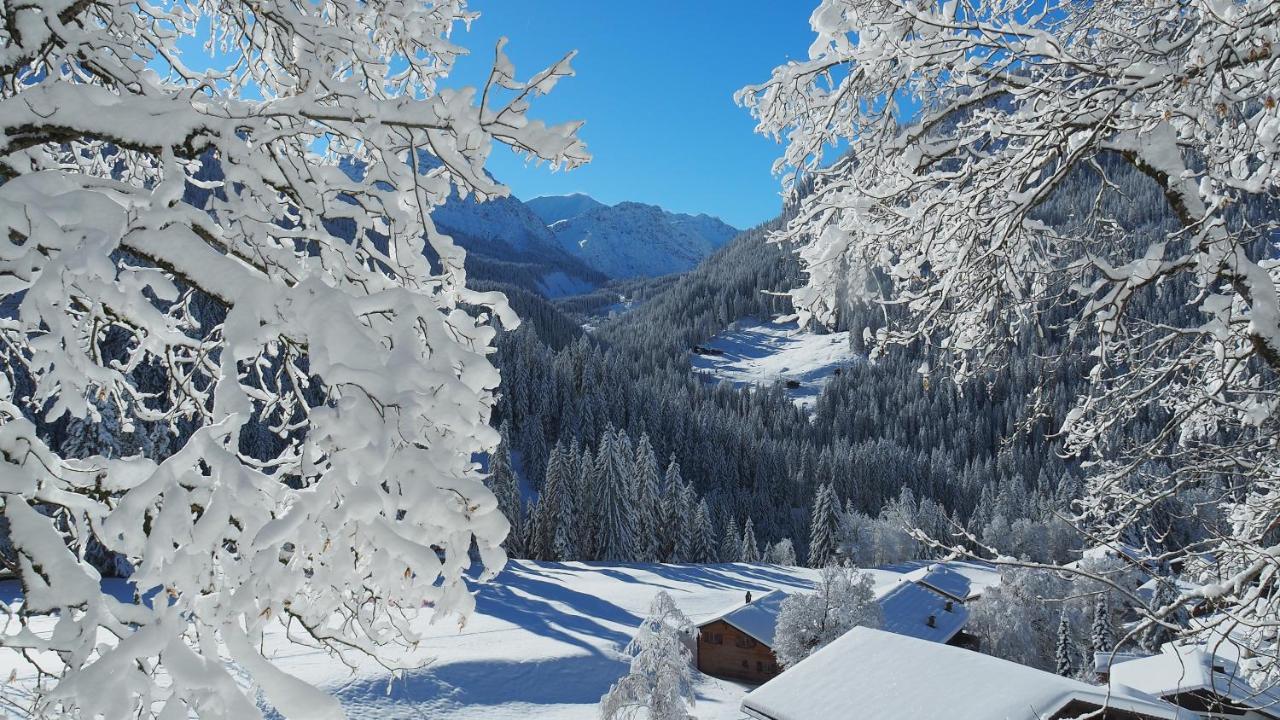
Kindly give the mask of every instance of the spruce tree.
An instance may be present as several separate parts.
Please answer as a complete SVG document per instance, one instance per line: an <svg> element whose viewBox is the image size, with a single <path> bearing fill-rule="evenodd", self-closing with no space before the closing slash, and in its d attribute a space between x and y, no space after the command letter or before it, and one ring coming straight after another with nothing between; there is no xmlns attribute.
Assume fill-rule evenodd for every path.
<svg viewBox="0 0 1280 720"><path fill-rule="evenodd" d="M1163 645L1176 639L1176 632L1164 624L1152 622L1145 630L1140 637L1140 643L1145 650L1154 653L1159 652ZM1179 595L1176 576L1158 577L1150 606L1152 611L1156 611L1175 603ZM1186 621L1186 610L1181 608L1164 618L1164 622L1180 626L1184 625Z"/></svg>
<svg viewBox="0 0 1280 720"><path fill-rule="evenodd" d="M634 498L631 479L633 465L629 456L630 443L623 434L606 430L596 463L600 478L600 518L598 559L614 562L630 562L636 559L636 536Z"/></svg>
<svg viewBox="0 0 1280 720"><path fill-rule="evenodd" d="M808 559L810 567L823 567L831 563L835 558L837 519L835 500L830 485L819 485L814 501L810 527L810 538Z"/></svg>
<svg viewBox="0 0 1280 720"><path fill-rule="evenodd" d="M688 552L690 548L691 532L691 523L686 520L691 519L695 508L684 507L684 484L678 462L673 454L664 475L660 523L660 562L689 562Z"/></svg>
<svg viewBox="0 0 1280 720"><path fill-rule="evenodd" d="M742 562L753 563L757 563L761 561L761 557L754 531L753 520L749 517L746 522L743 535L739 557Z"/></svg>
<svg viewBox="0 0 1280 720"><path fill-rule="evenodd" d="M662 497L658 464L647 434L642 434L636 448L633 473L631 483L634 494L635 525L636 533L635 559L644 562L659 562L662 549Z"/></svg>
<svg viewBox="0 0 1280 720"><path fill-rule="evenodd" d="M694 517L694 531L692 535L691 552L687 562L706 563L716 562L717 559L714 530L708 505L705 499L699 499Z"/></svg>
<svg viewBox="0 0 1280 720"><path fill-rule="evenodd" d="M500 429L501 440L490 459L489 474L486 483L496 497L499 509L508 520L512 528L504 545L509 557L524 557L523 539L524 535L523 509L518 480L512 466L509 447L510 424L504 421Z"/></svg>
<svg viewBox="0 0 1280 720"><path fill-rule="evenodd" d="M741 561L741 538L735 518L731 514L727 520L721 540L719 550L719 561L727 563L737 562Z"/></svg>
<svg viewBox="0 0 1280 720"><path fill-rule="evenodd" d="M1107 592L1103 591L1098 593L1096 597L1090 639L1090 650L1094 653L1110 652L1115 649L1115 640L1113 622Z"/></svg>
<svg viewBox="0 0 1280 720"><path fill-rule="evenodd" d="M566 452L561 443L557 442L553 448L548 460L544 483L538 504L538 512L533 515L530 546L528 550L530 557L541 560L557 559L554 547L555 538L561 517L561 506L568 491L570 463L566 459Z"/></svg>
<svg viewBox="0 0 1280 720"><path fill-rule="evenodd" d="M1056 673L1061 676L1068 677L1076 677L1077 670L1073 655L1073 642L1070 631L1067 609L1065 607L1061 610L1058 631L1056 657Z"/></svg>

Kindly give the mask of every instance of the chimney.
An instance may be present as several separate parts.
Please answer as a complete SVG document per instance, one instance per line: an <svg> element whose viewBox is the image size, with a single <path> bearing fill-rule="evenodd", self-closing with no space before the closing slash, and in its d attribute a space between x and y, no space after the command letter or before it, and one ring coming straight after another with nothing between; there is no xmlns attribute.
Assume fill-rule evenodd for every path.
<svg viewBox="0 0 1280 720"><path fill-rule="evenodd" d="M928 617L926 621L927 626L932 628L936 627L936 616L931 614Z"/></svg>
<svg viewBox="0 0 1280 720"><path fill-rule="evenodd" d="M948 599L945 603L945 612L953 612L953 601Z"/></svg>

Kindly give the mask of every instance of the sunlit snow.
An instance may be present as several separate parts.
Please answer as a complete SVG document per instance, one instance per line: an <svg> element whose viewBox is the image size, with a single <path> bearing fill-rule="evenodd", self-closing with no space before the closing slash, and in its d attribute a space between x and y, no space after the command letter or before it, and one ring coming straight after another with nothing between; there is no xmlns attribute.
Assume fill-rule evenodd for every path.
<svg viewBox="0 0 1280 720"><path fill-rule="evenodd" d="M695 372L739 385L769 385L777 381L797 383L795 387L788 387L788 393L801 407L812 407L823 387L838 369L858 361L860 357L849 346L849 332L822 334L800 330L795 323L775 324L748 320L717 335L702 347L715 351L721 351L722 355L693 353L690 361Z"/></svg>

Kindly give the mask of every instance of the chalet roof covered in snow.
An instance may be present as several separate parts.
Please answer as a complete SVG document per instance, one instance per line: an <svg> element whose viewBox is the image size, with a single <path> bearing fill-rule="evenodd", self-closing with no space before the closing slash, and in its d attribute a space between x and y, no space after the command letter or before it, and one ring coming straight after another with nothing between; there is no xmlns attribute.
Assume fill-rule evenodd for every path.
<svg viewBox="0 0 1280 720"><path fill-rule="evenodd" d="M715 621L721 620L737 628L759 642L769 647L773 646L777 620L782 602L788 597L787 593L775 589L758 596L750 603L738 605L720 614L699 623L699 629Z"/></svg>
<svg viewBox="0 0 1280 720"><path fill-rule="evenodd" d="M1280 690L1256 690L1236 673L1236 663L1210 652L1202 646L1175 645L1169 642L1157 655L1112 664L1110 671L1111 681L1152 695L1167 698L1182 694L1200 694L1207 692L1240 707L1248 708L1268 717L1280 719Z"/></svg>
<svg viewBox="0 0 1280 720"><path fill-rule="evenodd" d="M1195 720L1192 713L1134 690L1091 685L971 651L859 626L746 696L741 707L746 714L760 720L824 720L828 718L858 718L862 720L901 720L905 718L935 718L949 720L1040 720L1070 706L1073 712L1105 706L1134 713L1140 717L1163 720Z"/></svg>
<svg viewBox="0 0 1280 720"><path fill-rule="evenodd" d="M968 619L969 611L964 604L918 583L904 580L880 596L879 600L884 618L883 630L944 644L962 630Z"/></svg>
<svg viewBox="0 0 1280 720"><path fill-rule="evenodd" d="M933 563L905 575L904 579L915 581L956 600L965 601L972 595L971 579L954 568L942 563Z"/></svg>

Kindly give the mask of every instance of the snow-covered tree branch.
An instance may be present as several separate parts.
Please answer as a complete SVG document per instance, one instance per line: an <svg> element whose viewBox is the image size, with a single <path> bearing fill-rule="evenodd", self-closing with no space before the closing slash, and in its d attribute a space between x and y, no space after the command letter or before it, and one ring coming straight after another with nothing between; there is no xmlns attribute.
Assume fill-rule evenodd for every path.
<svg viewBox="0 0 1280 720"><path fill-rule="evenodd" d="M467 290L462 250L434 228L429 213L452 192L490 196L506 193L482 169L496 142L554 167L574 167L589 159L573 124L548 126L527 116L530 102L572 73L568 57L522 82L499 44L486 87L457 90L440 87L462 49L452 35L476 17L461 0L377 3L48 1L4 4L0 37L0 355L0 493L24 590L22 602L10 606L0 646L27 654L44 675L32 713L101 717L260 717L260 711L238 683L242 671L286 717L339 717L337 702L278 670L259 651L264 626L284 622L291 638L351 661L370 655L394 668L417 613L468 613L473 602L462 579L474 543L490 574L501 568L507 523L470 458L499 440L488 422L498 375L490 360L494 316L516 323L501 295ZM126 422L165 427L185 441L166 457L62 458L47 442L47 425L67 415L94 418L108 404ZM133 564L134 601L107 594L83 554L90 538ZM266 428L281 441L266 454L246 447L249 428Z"/></svg>
<svg viewBox="0 0 1280 720"><path fill-rule="evenodd" d="M1060 427L1065 450L1087 461L1090 472L1080 518L1102 543L1142 536L1145 519L1166 500L1193 491L1221 506L1232 527L1202 527L1191 543L1157 559L1184 562L1208 586L1151 613L1157 622L1188 601L1206 599L1221 608L1219 627L1257 649L1266 644L1280 613L1276 600L1280 472L1276 450L1280 323L1273 228L1267 208L1280 176L1280 128L1275 91L1280 79L1280 6L1262 0L1153 2L823 0L810 19L817 36L807 59L779 66L766 83L744 89L738 98L759 119L759 131L785 140L787 149L775 168L786 175L796 213L783 236L799 243L809 281L791 295L801 316L830 322L853 298L882 301L891 323L877 332L878 345L919 344L935 359L920 370L945 366L959 382L998 370L1013 343L1053 340L1060 353L1092 358L1089 390L1070 408L1031 406ZM1133 236L1119 219L1121 174L1148 177L1167 230L1152 242ZM1070 191L1089 199L1064 216L1051 216L1048 201Z"/></svg>

